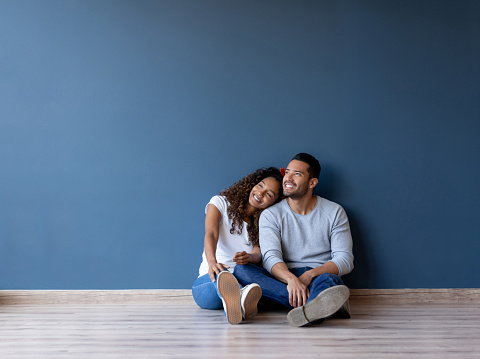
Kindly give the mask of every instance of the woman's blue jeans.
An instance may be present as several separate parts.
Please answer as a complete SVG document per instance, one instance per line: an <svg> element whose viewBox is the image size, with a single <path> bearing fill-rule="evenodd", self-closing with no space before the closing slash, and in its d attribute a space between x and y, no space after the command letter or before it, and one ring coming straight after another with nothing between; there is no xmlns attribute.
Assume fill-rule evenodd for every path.
<svg viewBox="0 0 480 359"><path fill-rule="evenodd" d="M198 277L195 281L192 286L192 294L195 301L198 306L204 309L223 309L223 306L220 294L219 294L217 286L217 280L214 282L212 282L208 274ZM239 288L242 288L241 284Z"/></svg>
<svg viewBox="0 0 480 359"><path fill-rule="evenodd" d="M259 284L262 290L262 300L278 303L289 309L293 308L289 302L289 295L286 284L275 279L268 271L253 264L248 264L235 266L234 274L241 285L247 285L251 283L255 283ZM315 278L314 278L308 288L310 293L307 303L308 302L314 299L324 290L331 287L344 284L340 277L333 274L325 273ZM304 267L300 268L291 268L289 269L294 275L298 277L308 270L313 269L310 267Z"/></svg>

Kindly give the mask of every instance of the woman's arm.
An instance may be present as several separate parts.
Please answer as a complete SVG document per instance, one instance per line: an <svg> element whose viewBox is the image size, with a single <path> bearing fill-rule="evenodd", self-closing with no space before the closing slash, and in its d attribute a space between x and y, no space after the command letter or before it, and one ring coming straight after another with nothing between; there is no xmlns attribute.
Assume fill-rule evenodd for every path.
<svg viewBox="0 0 480 359"><path fill-rule="evenodd" d="M219 227L221 218L221 214L217 207L212 204L208 204L207 211L205 221L205 229L204 246L205 254L209 267L208 273L211 280L215 283L215 274L219 274L223 270L230 267L221 263L217 263L216 256L216 250L219 234Z"/></svg>
<svg viewBox="0 0 480 359"><path fill-rule="evenodd" d="M237 252L233 258L233 261L237 264L243 265L245 264L252 263L256 264L260 263L262 258L261 255L260 247L258 246L254 246L250 254L244 251L242 252Z"/></svg>
<svg viewBox="0 0 480 359"><path fill-rule="evenodd" d="M262 259L261 250L259 246L255 246L252 251L249 255L249 262L251 263L258 264L260 263Z"/></svg>

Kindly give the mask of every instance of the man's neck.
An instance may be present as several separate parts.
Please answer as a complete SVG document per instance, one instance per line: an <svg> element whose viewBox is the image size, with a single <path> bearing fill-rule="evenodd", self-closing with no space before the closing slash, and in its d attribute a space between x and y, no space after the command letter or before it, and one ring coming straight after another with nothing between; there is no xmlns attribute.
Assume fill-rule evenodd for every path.
<svg viewBox="0 0 480 359"><path fill-rule="evenodd" d="M292 198L287 198L287 202L292 210L296 213L302 215L306 215L313 211L316 205L317 201L317 197L312 195L313 194L308 194L301 198L296 199Z"/></svg>

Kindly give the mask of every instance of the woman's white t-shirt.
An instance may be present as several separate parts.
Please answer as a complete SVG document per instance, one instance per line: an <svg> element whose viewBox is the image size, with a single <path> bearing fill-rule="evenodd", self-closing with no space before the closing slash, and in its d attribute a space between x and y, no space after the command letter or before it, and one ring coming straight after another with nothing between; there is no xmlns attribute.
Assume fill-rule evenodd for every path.
<svg viewBox="0 0 480 359"><path fill-rule="evenodd" d="M221 217L219 225L219 236L216 251L216 258L217 262L230 266L229 271L232 272L236 264L232 259L235 253L245 251L250 254L253 248L253 247L249 241L246 222L243 221L242 234L230 233L232 222L228 217L227 211L228 203L225 197L217 195L210 200L205 209L205 214L209 204L213 204L221 212ZM204 251L202 255L202 262L199 269L199 276L207 274L209 266Z"/></svg>

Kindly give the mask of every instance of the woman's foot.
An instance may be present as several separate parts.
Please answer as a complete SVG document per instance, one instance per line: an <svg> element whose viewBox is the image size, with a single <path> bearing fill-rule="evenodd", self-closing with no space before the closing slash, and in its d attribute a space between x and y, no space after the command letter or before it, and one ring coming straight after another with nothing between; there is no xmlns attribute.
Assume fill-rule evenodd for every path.
<svg viewBox="0 0 480 359"><path fill-rule="evenodd" d="M241 294L240 295L241 306L243 318L246 319L253 317L257 314L257 305L262 295L262 291L260 285L253 283L246 286L240 290Z"/></svg>
<svg viewBox="0 0 480 359"><path fill-rule="evenodd" d="M242 320L242 313L240 299L240 290L238 282L234 276L230 272L226 271L221 271L217 278L217 285L218 291L221 297L224 309L227 319L230 324L239 324Z"/></svg>

